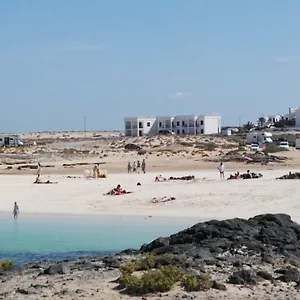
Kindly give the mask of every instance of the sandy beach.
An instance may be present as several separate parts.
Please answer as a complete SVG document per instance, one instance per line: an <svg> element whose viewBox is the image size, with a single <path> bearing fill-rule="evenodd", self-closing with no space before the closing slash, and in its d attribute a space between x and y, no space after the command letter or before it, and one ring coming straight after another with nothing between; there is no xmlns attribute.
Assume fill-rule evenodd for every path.
<svg viewBox="0 0 300 300"><path fill-rule="evenodd" d="M23 134L22 138L27 142L24 148L7 148L0 152L1 163L0 168L0 213L12 213L14 201L18 203L20 210L20 218L34 214L43 215L81 215L87 218L116 215L121 216L136 216L155 219L159 217L174 222L179 218L203 221L214 219L220 220L237 217L246 218L265 213L284 213L290 215L294 221L300 222L299 184L297 180L277 180L275 179L290 172L297 172L300 165L300 156L295 148L275 155L253 154L247 145L241 148L240 143L229 138L209 137L166 137L120 138L118 132L106 133L88 132L88 138L83 137L83 133L69 132L37 133ZM141 299L140 297L134 298L121 294L116 290L117 284L112 282L119 275L87 271L77 271L69 275L58 275L51 278L45 277L32 277L31 273L20 277L15 277L1 285L3 299L41 299L46 295L56 299L80 299L83 295L93 299ZM268 286L264 283L253 287L243 287L227 285L227 291L214 291L187 294L178 288L167 294L161 295L159 299L246 299L298 299L297 292L292 285L283 283ZM43 286L52 285L40 295L15 294L15 286L27 290L33 279ZM146 158L147 168L146 174L127 174L127 163ZM263 174L263 178L251 179L226 180L229 176L237 171L244 173L248 170ZM99 163L99 168L107 170L109 177L101 179L85 178L85 171L89 170L90 174L95 163ZM41 176L42 181L49 180L58 184L34 184L37 162L43 164ZM137 143L145 149L144 155L134 151L124 151L125 143ZM167 178L193 175L196 179L154 182L157 175ZM123 189L133 193L118 196L104 195L119 184ZM225 160L225 180L220 179L217 169L219 162ZM164 197L174 197L173 201L153 203L153 198L160 199ZM156 295L147 298L157 299Z"/></svg>
<svg viewBox="0 0 300 300"><path fill-rule="evenodd" d="M69 178L64 175L43 176L44 181L50 179L58 184L42 185L33 184L35 177L31 175L0 175L0 187L2 194L0 201L0 211L7 212L12 211L14 201L18 202L21 213L70 214L93 215L110 214L156 216L165 216L196 217L202 220L238 217L247 218L258 214L270 212L275 213L279 212L290 214L294 220L300 221L300 205L298 197L300 189L297 180L275 180L280 176L286 174L289 170L262 170L263 178L247 180L220 180L219 174L215 171L164 172L160 173L163 177L191 175L195 176L194 180L188 181L182 180L174 181L154 182L156 173L138 174L111 174L105 179L87 179L79 175L75 178ZM113 196L104 194L116 186L121 183L122 188L133 193L126 195ZM152 203L152 199L165 196L177 198L173 201L162 203ZM142 185L137 185L138 181Z"/></svg>

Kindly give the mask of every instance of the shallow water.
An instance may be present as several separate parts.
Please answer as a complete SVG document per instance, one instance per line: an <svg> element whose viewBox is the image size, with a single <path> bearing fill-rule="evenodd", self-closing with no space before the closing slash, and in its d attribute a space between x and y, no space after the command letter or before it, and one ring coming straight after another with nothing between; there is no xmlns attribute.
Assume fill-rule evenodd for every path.
<svg viewBox="0 0 300 300"><path fill-rule="evenodd" d="M179 231L196 223L196 219L161 218L157 218L109 216L83 216L21 215L18 220L14 220L11 215L3 214L0 217L0 259L11 259L18 263L24 263L41 260L59 260L81 256L103 254L120 251L129 248L139 248L143 243L147 243L160 236L166 236Z"/></svg>

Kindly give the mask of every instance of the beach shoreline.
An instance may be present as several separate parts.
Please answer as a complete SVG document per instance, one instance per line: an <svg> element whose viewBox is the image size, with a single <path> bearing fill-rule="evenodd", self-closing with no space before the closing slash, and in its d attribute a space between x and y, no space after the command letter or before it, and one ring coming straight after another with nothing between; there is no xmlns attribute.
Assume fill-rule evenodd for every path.
<svg viewBox="0 0 300 300"><path fill-rule="evenodd" d="M297 180L276 180L276 178L295 170L287 169L257 171L263 174L263 178L247 180L220 180L218 173L214 171L198 171L190 172L182 171L178 172L168 171L160 172L162 177L195 175L195 180L179 180L160 182L153 181L158 173L152 172L145 174L109 174L107 179L86 179L82 176L75 178L59 175L42 175L45 180L57 181L59 184L41 185L33 184L34 176L30 175L17 176L19 175L1 176L0 185L3 194L0 200L0 212L12 213L13 203L18 202L20 209L20 218L23 213L35 214L101 216L155 217L168 218L199 219L199 221L237 217L247 218L262 213L286 213L290 215L296 220L300 220L300 205L297 198L298 185ZM121 183L122 188L133 193L127 195L112 196L104 194ZM163 203L152 203L152 198L175 197L175 200ZM229 176L229 171L225 177ZM142 185L137 185L138 181Z"/></svg>

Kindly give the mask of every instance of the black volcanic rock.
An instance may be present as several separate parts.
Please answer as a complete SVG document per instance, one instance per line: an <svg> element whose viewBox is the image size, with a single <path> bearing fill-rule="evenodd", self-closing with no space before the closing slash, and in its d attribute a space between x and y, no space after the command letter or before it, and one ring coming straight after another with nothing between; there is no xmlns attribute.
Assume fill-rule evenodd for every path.
<svg viewBox="0 0 300 300"><path fill-rule="evenodd" d="M238 257L259 257L263 258L278 255L290 258L300 258L300 225L292 221L290 216L283 214L263 214L247 220L237 218L221 221L214 220L197 224L191 227L166 238L159 238L148 244L143 245L138 252L143 253L149 253L158 254L171 253L176 255L183 254L199 261L209 260L222 257L227 260Z"/></svg>

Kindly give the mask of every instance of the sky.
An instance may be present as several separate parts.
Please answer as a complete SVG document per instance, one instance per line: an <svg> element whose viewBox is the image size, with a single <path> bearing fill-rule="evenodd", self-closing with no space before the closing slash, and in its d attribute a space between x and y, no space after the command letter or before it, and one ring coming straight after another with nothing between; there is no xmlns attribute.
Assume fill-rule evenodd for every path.
<svg viewBox="0 0 300 300"><path fill-rule="evenodd" d="M124 117L218 113L222 115L222 125L236 125L240 122L256 121L260 116L288 112L288 107L300 105L300 86L299 82L300 68L300 0L255 0L249 1L229 0L62 0L43 1L39 0L10 0L0 2L0 99L1 105L0 132L28 131L83 130L85 116L87 130L102 130L123 129Z"/></svg>

